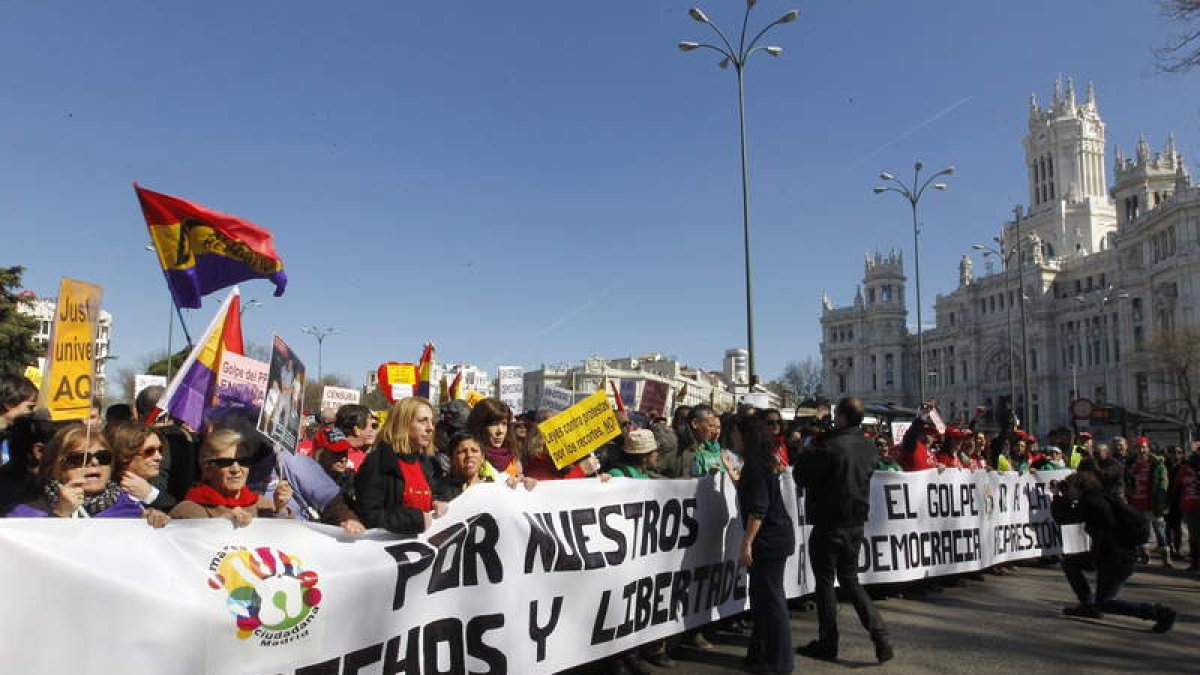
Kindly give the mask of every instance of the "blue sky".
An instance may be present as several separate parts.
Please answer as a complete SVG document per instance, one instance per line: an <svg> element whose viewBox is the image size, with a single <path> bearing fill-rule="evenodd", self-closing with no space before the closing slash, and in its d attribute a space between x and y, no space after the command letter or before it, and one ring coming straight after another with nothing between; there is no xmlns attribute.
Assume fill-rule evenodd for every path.
<svg viewBox="0 0 1200 675"><path fill-rule="evenodd" d="M687 18L688 2L421 3L362 0L350 3L7 2L0 10L0 203L1 263L27 266L26 287L49 296L65 274L101 284L115 321L113 350L124 367L165 346L168 294L152 257L131 181L247 218L273 231L291 281L285 297L272 299L267 281L246 282L242 293L267 305L244 316L248 338L264 345L277 330L315 365L317 344L298 330L310 322L343 330L325 342L324 368L353 378L384 360L416 360L423 340L435 340L442 360L524 365L660 351L704 367L719 368L724 348L745 344L735 77L706 52L679 53L677 41L713 39L707 28ZM956 0L783 2L760 0L751 20L758 26L797 6L802 18L771 33L784 57L754 59L747 72L758 371L765 378L777 377L787 361L818 354L820 292L849 303L867 250L901 248L911 261L911 230L903 201L870 194L879 169L906 170L917 157L930 166L956 165L951 189L922 203L925 305L957 283L956 263L972 242L988 239L1026 193L1021 145L1030 92L1046 102L1058 74L1095 83L1109 143L1130 150L1143 131L1157 149L1172 130L1191 166L1200 154L1200 75L1157 75L1149 49L1171 34L1149 0L980 3ZM714 21L732 31L741 19L740 0L701 4ZM216 294L186 320L198 334L219 302Z"/></svg>

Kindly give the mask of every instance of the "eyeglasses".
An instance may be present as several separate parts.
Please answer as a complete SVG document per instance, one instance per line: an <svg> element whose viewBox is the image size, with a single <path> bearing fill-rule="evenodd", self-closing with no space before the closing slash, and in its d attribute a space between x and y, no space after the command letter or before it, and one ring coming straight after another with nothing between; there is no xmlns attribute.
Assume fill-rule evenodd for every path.
<svg viewBox="0 0 1200 675"><path fill-rule="evenodd" d="M157 454L163 454L163 445L154 445L156 446L145 447L140 450L140 453L143 458L149 458Z"/></svg>
<svg viewBox="0 0 1200 675"><path fill-rule="evenodd" d="M93 458L102 466L108 466L112 464L113 458L113 453L105 448L97 451L81 452L68 453L62 457L62 465L68 469L76 469L88 465Z"/></svg>
<svg viewBox="0 0 1200 675"><path fill-rule="evenodd" d="M237 464L243 468L249 468L253 463L251 457L227 457L225 458L217 458L208 460L209 464L222 469L230 468L232 465Z"/></svg>

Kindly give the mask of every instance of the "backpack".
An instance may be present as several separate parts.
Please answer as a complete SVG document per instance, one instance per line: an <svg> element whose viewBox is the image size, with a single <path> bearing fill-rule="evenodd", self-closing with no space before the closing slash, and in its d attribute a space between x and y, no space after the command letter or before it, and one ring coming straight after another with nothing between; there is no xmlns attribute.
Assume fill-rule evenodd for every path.
<svg viewBox="0 0 1200 675"><path fill-rule="evenodd" d="M1114 539L1121 547L1131 549L1143 545L1150 537L1150 527L1144 515L1124 501L1106 494L1105 498L1111 507L1114 515L1115 529L1113 533Z"/></svg>

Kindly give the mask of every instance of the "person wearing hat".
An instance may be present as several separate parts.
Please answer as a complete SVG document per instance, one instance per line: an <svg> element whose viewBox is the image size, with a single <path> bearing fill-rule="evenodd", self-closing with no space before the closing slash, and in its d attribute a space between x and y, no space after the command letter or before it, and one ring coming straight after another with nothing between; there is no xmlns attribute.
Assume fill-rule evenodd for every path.
<svg viewBox="0 0 1200 675"><path fill-rule="evenodd" d="M1165 567L1171 567L1171 554L1166 534L1165 517L1168 510L1168 497L1169 481L1166 467L1163 459L1152 453L1149 438L1140 435L1135 441L1132 458L1126 470L1126 494L1129 504L1141 513L1150 525ZM1143 562L1149 562L1148 543L1139 548L1139 559Z"/></svg>
<svg viewBox="0 0 1200 675"><path fill-rule="evenodd" d="M343 498L348 505L353 505L355 496L353 471L349 468L349 452L355 448L339 428L333 425L320 427L313 438L314 457L323 470L337 485Z"/></svg>
<svg viewBox="0 0 1200 675"><path fill-rule="evenodd" d="M664 477L656 471L659 454L659 447L653 431L645 428L638 428L628 432L625 438L621 454L607 471L601 475L602 480L606 480L610 477L623 477L635 479L651 479ZM643 662L647 662L663 668L670 668L675 664L666 651L666 639L649 643L641 653L636 649L617 656L614 663L619 673L622 668L632 673L653 672L646 668Z"/></svg>
<svg viewBox="0 0 1200 675"><path fill-rule="evenodd" d="M1071 449L1069 454L1066 458L1066 463L1069 468L1074 469L1078 469L1083 460L1087 457L1091 455L1093 448L1093 436L1090 432L1084 431L1077 434L1077 442L1070 445Z"/></svg>
<svg viewBox="0 0 1200 675"><path fill-rule="evenodd" d="M630 432L626 438L621 456L615 461L613 466L606 472L610 477L624 477L642 479L662 477L655 471L659 454L658 445L653 432L648 429L637 429Z"/></svg>
<svg viewBox="0 0 1200 675"><path fill-rule="evenodd" d="M1061 470L1068 468L1064 460L1062 451L1055 446L1050 446L1041 459L1034 463L1033 469L1039 471Z"/></svg>
<svg viewBox="0 0 1200 675"><path fill-rule="evenodd" d="M963 431L955 427L947 427L944 438L944 442L937 448L935 459L939 471L949 468L962 469L963 465L959 456L959 450L964 440L971 437L968 431L965 436Z"/></svg>

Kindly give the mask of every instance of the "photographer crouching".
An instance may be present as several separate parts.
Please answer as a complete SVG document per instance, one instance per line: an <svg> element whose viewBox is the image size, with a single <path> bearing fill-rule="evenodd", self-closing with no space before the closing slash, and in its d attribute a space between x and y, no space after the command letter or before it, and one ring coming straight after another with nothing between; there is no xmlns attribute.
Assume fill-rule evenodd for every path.
<svg viewBox="0 0 1200 675"><path fill-rule="evenodd" d="M1127 505L1106 492L1096 475L1088 471L1078 471L1057 484L1051 507L1053 517L1058 524L1082 523L1092 542L1088 554L1064 556L1062 565L1064 573L1078 600L1078 605L1064 608L1063 613L1068 616L1092 618L1102 618L1104 612L1154 621L1153 632L1166 633L1175 623L1176 613L1172 608L1157 604L1128 602L1117 598L1122 585L1133 573L1136 559L1136 549L1148 536L1145 521ZM1096 587L1094 595L1083 571L1096 570Z"/></svg>

